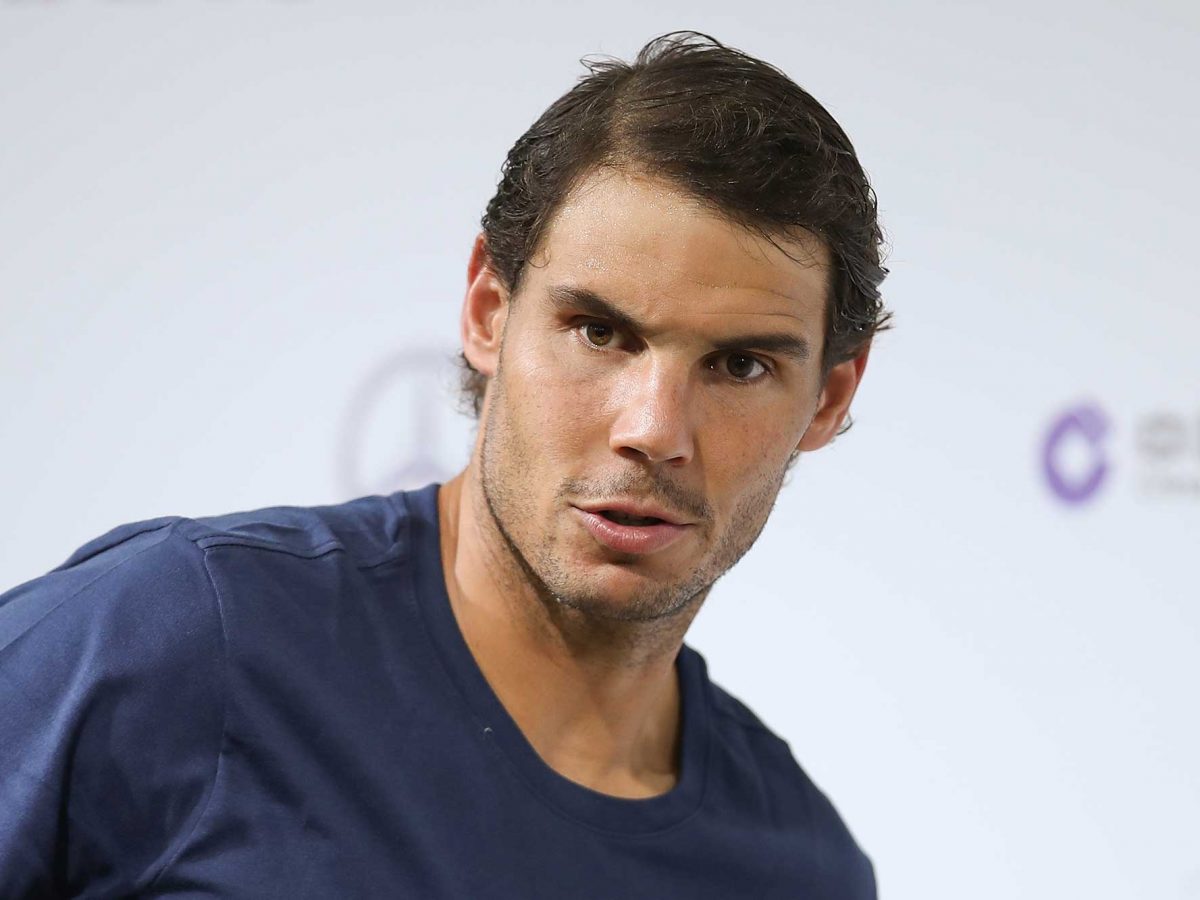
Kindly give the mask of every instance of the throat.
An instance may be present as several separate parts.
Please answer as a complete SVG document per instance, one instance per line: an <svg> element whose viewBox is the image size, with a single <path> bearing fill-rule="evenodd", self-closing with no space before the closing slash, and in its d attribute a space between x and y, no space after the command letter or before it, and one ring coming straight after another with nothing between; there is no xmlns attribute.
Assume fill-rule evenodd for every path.
<svg viewBox="0 0 1200 900"><path fill-rule="evenodd" d="M559 717L542 718L537 715L513 716L518 725L543 762L563 777L597 792L625 799L644 799L668 793L678 782L681 769L682 719L678 678L670 678L651 708L627 713L622 720L591 715L586 703L572 704L572 709Z"/></svg>

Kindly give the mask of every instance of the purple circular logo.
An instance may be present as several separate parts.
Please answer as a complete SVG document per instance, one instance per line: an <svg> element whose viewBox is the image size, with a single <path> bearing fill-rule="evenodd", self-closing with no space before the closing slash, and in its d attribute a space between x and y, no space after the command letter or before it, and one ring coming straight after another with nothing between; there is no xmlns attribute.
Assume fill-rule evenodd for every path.
<svg viewBox="0 0 1200 900"><path fill-rule="evenodd" d="M1106 479L1109 468L1103 445L1109 430L1109 422L1102 410L1094 404L1081 404L1068 410L1053 421L1046 434L1042 449L1042 468L1047 481L1054 494L1063 502L1074 505L1085 502L1094 496Z"/></svg>

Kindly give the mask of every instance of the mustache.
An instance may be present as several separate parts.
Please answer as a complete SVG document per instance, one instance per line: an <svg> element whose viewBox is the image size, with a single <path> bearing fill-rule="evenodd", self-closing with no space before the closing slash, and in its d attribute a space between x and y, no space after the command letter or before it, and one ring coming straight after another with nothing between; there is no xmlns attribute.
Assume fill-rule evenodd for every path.
<svg viewBox="0 0 1200 900"><path fill-rule="evenodd" d="M618 497L651 499L661 505L699 521L708 521L712 516L712 509L702 495L698 495L665 478L652 477L648 479L645 472L630 472L589 478L569 478L564 480L556 495L558 499L570 498L586 501L609 499Z"/></svg>

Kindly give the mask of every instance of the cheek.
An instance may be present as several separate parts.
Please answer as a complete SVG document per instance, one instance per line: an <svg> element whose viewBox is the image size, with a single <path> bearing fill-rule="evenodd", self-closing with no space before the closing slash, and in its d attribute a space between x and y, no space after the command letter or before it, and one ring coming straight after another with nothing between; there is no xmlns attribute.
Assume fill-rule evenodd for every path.
<svg viewBox="0 0 1200 900"><path fill-rule="evenodd" d="M767 399L739 397L736 393L732 396L726 395L709 405L703 420L704 443L710 450L704 456L711 464L727 471L732 477L741 472L751 476L754 472L782 469L801 438L806 424L793 397L781 396Z"/></svg>
<svg viewBox="0 0 1200 900"><path fill-rule="evenodd" d="M502 370L511 417L519 420L535 458L529 461L530 467L547 460L567 460L578 463L582 449L594 442L596 434L603 430L610 387L603 373L596 368L582 365L562 347L563 339L543 338L526 341L506 352Z"/></svg>
<svg viewBox="0 0 1200 900"><path fill-rule="evenodd" d="M708 417L702 442L703 475L706 493L726 525L719 527L728 527L769 508L780 485L790 456L801 436L804 421L795 414L788 415L776 407L769 413L759 408L748 413L746 404L736 413Z"/></svg>

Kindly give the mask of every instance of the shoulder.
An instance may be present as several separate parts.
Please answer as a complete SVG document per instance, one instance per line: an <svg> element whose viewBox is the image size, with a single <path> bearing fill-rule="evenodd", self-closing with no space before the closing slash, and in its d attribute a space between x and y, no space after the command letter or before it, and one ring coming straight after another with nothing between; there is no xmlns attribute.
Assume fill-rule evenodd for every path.
<svg viewBox="0 0 1200 900"><path fill-rule="evenodd" d="M794 885L792 871L803 872L808 896L850 898L874 898L876 894L873 868L835 807L797 761L788 743L769 728L747 705L720 686L709 681L716 745L714 763L730 783L739 784L742 797L754 797L758 812L770 822L777 838L792 848L789 861L783 865L782 883Z"/></svg>
<svg viewBox="0 0 1200 900"><path fill-rule="evenodd" d="M210 791L223 733L223 634L219 609L199 551L179 530L184 520L169 518L124 525L85 545L58 568L0 596L0 719L6 723L0 738L0 767L10 774L0 790L0 875L30 894L92 890L115 893L140 890L169 855L176 839L199 814Z"/></svg>
<svg viewBox="0 0 1200 900"><path fill-rule="evenodd" d="M56 569L0 595L0 658L9 659L39 635L57 642L76 634L81 639L91 637L93 651L101 649L95 642L107 627L121 632L128 650L141 636L149 645L168 638L174 629L163 627L173 620L189 630L213 615L211 592L200 552L178 529L187 521L174 516L123 525L83 545Z"/></svg>
<svg viewBox="0 0 1200 900"><path fill-rule="evenodd" d="M9 714L48 737L56 726L76 736L84 719L101 711L133 712L138 702L172 704L173 692L186 687L186 693L209 708L214 704L198 694L218 695L224 644L220 608L200 550L179 530L188 520L172 517L123 525L84 545L58 568L0 595L0 680Z"/></svg>
<svg viewBox="0 0 1200 900"><path fill-rule="evenodd" d="M365 497L336 505L307 507L280 506L199 518L165 517L123 524L84 544L56 569L0 595L0 653L36 632L58 635L61 630L83 630L95 635L95 628L106 622L122 630L127 650L131 641L169 643L172 635L187 635L219 624L219 600L206 554L214 548L234 546L267 551L294 559L310 559L341 552L355 567L369 568L403 555L408 514L401 494L390 497Z"/></svg>
<svg viewBox="0 0 1200 900"><path fill-rule="evenodd" d="M714 727L721 753L730 768L753 776L759 781L766 799L774 805L773 818L782 823L804 818L815 825L836 827L840 823L823 793L819 790L793 756L789 744L768 727L745 703L714 682L709 682Z"/></svg>
<svg viewBox="0 0 1200 900"><path fill-rule="evenodd" d="M238 605L260 594L266 584L309 585L317 568L337 584L348 566L364 570L404 556L410 517L405 496L365 498L327 507L276 507L201 518L166 517L121 525L82 546L57 568L0 596L0 768L17 774L0 784L0 882L24 884L64 892L84 884L112 894L142 891L168 863L203 811L213 790L225 733ZM222 590L231 583L239 589L231 600Z"/></svg>

